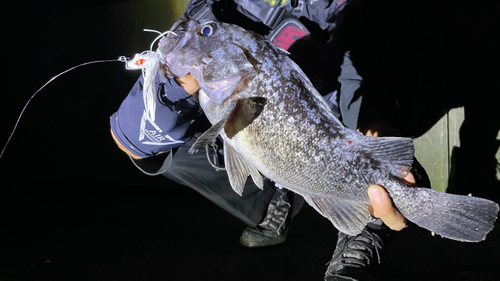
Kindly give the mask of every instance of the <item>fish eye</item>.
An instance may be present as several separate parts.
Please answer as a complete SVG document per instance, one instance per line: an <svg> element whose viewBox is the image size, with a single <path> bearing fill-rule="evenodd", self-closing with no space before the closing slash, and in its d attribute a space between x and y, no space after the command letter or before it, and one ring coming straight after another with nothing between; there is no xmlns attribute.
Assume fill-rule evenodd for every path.
<svg viewBox="0 0 500 281"><path fill-rule="evenodd" d="M205 36L210 36L216 31L217 27L215 23L209 23L205 25L199 30L200 35Z"/></svg>

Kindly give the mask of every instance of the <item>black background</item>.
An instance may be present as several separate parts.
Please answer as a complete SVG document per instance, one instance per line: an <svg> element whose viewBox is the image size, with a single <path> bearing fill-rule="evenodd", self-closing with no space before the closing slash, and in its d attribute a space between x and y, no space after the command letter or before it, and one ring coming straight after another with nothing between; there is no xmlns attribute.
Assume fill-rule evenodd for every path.
<svg viewBox="0 0 500 281"><path fill-rule="evenodd" d="M0 162L3 181L11 183L41 184L65 183L73 189L95 185L144 183L140 173L125 161L110 139L108 118L114 113L141 72L125 70L124 63L113 62L84 66L60 76L38 93L28 106L10 143ZM5 143L24 105L36 90L57 74L81 63L98 60L118 59L121 55L130 57L149 48L150 43L157 35L153 33L143 32L144 28L167 30L173 21L166 4L131 1L28 1L18 4L10 2L3 12L8 16L3 18L3 38L2 50L5 69L2 79L4 92L1 104L1 126L0 139Z"/></svg>

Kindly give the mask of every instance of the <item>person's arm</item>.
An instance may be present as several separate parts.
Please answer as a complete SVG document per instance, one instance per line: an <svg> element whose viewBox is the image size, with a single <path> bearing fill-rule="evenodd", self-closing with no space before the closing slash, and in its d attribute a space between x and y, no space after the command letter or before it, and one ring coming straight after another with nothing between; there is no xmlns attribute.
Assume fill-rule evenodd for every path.
<svg viewBox="0 0 500 281"><path fill-rule="evenodd" d="M303 5L293 6L293 1L284 7L291 13L298 18L304 17L313 22L317 23L323 30L327 30L331 35L335 35L337 27L342 19L343 11L346 6L356 5L360 1L342 0L333 0L330 4L328 0L320 0L316 1L303 1Z"/></svg>
<svg viewBox="0 0 500 281"><path fill-rule="evenodd" d="M156 79L157 101L158 99L155 116L155 121L151 120L144 113L143 92L143 77L139 78L127 97L123 102L118 111L110 118L111 132L113 138L120 149L134 159L138 159L145 158L159 154L167 153L172 149L188 141L194 133L191 129L191 125L197 118L200 114L198 105L196 100L189 96L196 96L199 87L197 82L189 75L185 77L167 80L163 78L159 72Z"/></svg>
<svg viewBox="0 0 500 281"><path fill-rule="evenodd" d="M132 158L138 160L138 159L142 159L143 157L138 156L134 154L124 146L120 143L114 134L112 129L110 129L110 132L113 139L115 143L121 151L125 152L128 155Z"/></svg>

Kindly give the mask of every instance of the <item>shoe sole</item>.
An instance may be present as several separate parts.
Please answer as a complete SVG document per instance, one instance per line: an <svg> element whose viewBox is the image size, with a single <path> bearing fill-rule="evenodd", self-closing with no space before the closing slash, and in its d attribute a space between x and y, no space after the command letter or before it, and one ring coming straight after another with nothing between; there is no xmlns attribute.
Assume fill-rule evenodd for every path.
<svg viewBox="0 0 500 281"><path fill-rule="evenodd" d="M271 241L251 241L244 239L240 237L240 244L243 246L250 248L262 247L273 246L281 244L285 242L286 241L286 237L279 237L278 239L274 239Z"/></svg>

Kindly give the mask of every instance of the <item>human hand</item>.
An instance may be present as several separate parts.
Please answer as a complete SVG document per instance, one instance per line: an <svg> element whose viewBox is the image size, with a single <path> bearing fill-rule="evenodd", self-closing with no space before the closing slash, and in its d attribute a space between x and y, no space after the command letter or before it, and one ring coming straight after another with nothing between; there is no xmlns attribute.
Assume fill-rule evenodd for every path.
<svg viewBox="0 0 500 281"><path fill-rule="evenodd" d="M368 207L372 216L379 218L390 228L398 231L407 226L407 219L395 208L389 195L383 187L379 185L372 185L368 187L368 193L372 205ZM373 137L390 136L399 136L399 132L397 128L387 123L378 123L359 129L364 135ZM415 179L412 173L410 171L402 180L411 185L415 185Z"/></svg>
<svg viewBox="0 0 500 281"><path fill-rule="evenodd" d="M373 217L380 218L387 226L393 230L399 231L406 227L407 221L405 217L395 208L389 195L383 187L379 185L372 185L368 187L368 193L372 205L369 208L370 213ZM413 175L410 171L404 179L402 180L411 185L415 185L415 180Z"/></svg>
<svg viewBox="0 0 500 281"><path fill-rule="evenodd" d="M187 74L186 76L179 78L175 78L180 85L180 86L184 88L184 89L188 95L193 95L197 100L198 98L198 91L200 88L198 83L194 77L190 74Z"/></svg>
<svg viewBox="0 0 500 281"><path fill-rule="evenodd" d="M387 136L399 136L400 134L398 129L392 125L387 123L376 123L366 127L361 128L357 129L366 136L378 137Z"/></svg>

